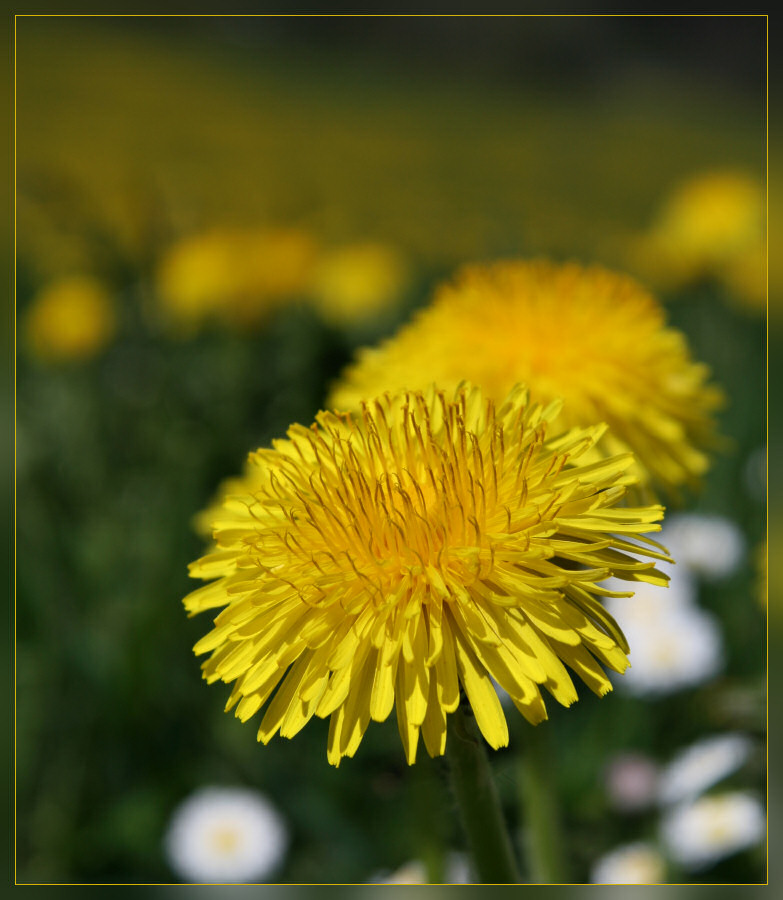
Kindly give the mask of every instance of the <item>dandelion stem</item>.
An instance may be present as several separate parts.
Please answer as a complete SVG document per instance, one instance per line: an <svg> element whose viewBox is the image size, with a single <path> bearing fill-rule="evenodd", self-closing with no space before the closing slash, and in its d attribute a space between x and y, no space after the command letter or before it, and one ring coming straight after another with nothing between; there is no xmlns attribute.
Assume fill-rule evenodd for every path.
<svg viewBox="0 0 783 900"><path fill-rule="evenodd" d="M448 720L448 758L452 784L479 880L485 884L519 884L519 878L509 835L504 821L496 788L487 756L473 718L460 707Z"/></svg>
<svg viewBox="0 0 783 900"><path fill-rule="evenodd" d="M549 768L551 752L548 746L548 732L545 725L533 728L526 728L524 746L519 759L519 790L521 806L524 813L523 840L525 855L528 861L530 879L533 883L546 884L563 884L566 880L565 866L561 850L556 794Z"/></svg>

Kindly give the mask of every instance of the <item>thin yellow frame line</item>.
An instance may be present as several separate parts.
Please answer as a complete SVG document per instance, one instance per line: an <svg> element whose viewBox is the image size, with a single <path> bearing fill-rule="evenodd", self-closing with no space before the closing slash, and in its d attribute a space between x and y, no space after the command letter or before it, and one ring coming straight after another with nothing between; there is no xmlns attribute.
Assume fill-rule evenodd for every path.
<svg viewBox="0 0 783 900"><path fill-rule="evenodd" d="M356 13L352 14L322 13L266 13L262 14L242 13L210 14L183 13L179 14L126 13L116 14L101 13L83 14L27 14L15 14L15 18L180 18L367 18L698 18L766 18L768 28L768 14L666 14L644 13L635 14L627 13L599 14L531 14L398 14L386 13L378 14Z"/></svg>
<svg viewBox="0 0 783 900"><path fill-rule="evenodd" d="M13 272L13 310L12 314L13 336L14 425L14 455L13 500L14 504L13 541L13 563L14 655L14 688L13 692L14 710L13 726L14 731L14 883L17 883L17 864L18 856L17 849L17 745L16 741L17 731L17 660L16 656L17 636L17 583L16 572L17 550L17 326L16 318L17 312L17 18L15 14L14 19L14 157L14 249Z"/></svg>
<svg viewBox="0 0 783 900"><path fill-rule="evenodd" d="M769 517L769 481L768 477L769 467L769 18L766 14L765 42L766 46L765 124L766 138L765 173L765 283L766 305L765 354L765 376L766 386L765 409L765 429L766 469L765 473L766 495L765 520L766 548L763 564L763 575L765 579L766 635L766 755L766 806L767 826L765 864L767 886L769 882L769 704L769 577L768 573Z"/></svg>

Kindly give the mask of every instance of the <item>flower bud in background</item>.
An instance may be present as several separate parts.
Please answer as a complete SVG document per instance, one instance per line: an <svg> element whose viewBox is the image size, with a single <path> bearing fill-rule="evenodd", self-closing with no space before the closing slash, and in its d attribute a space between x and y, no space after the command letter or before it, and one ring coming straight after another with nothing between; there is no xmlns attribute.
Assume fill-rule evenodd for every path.
<svg viewBox="0 0 783 900"><path fill-rule="evenodd" d="M170 247L161 260L156 274L156 294L162 318L168 327L184 336L197 332L207 321L219 321L239 328L254 326L264 321L279 304L301 296L307 286L317 253L315 241L306 231L292 228L243 229L222 228L187 237Z"/></svg>
<svg viewBox="0 0 783 900"><path fill-rule="evenodd" d="M744 171L707 171L675 186L663 203L650 229L637 246L638 261L643 272L662 288L680 288L707 279L723 281L737 300L745 305L763 310L766 296L766 274L764 236L764 187L761 181Z"/></svg>
<svg viewBox="0 0 783 900"><path fill-rule="evenodd" d="M91 359L105 349L114 337L117 327L116 311L111 295L101 282L89 276L71 276L49 284L36 295L24 316L24 327L30 351L41 361L55 363L72 361L81 362Z"/></svg>
<svg viewBox="0 0 783 900"><path fill-rule="evenodd" d="M343 246L324 253L314 270L309 291L313 304L325 320L335 325L360 324L380 316L397 305L410 284L410 268L404 256L393 247L378 243L362 243Z"/></svg>
<svg viewBox="0 0 783 900"><path fill-rule="evenodd" d="M641 811L650 807L655 800L659 775L659 767L652 758L643 753L628 753L616 754L609 759L604 771L605 786L610 803L618 811L630 813Z"/></svg>

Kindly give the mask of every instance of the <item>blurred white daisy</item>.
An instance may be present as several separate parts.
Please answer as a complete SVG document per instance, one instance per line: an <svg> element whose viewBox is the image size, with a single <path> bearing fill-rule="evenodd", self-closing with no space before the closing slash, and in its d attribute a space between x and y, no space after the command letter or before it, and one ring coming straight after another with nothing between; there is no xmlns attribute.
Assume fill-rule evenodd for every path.
<svg viewBox="0 0 783 900"><path fill-rule="evenodd" d="M635 695L663 695L705 682L717 674L723 666L723 642L717 619L711 614L689 603L672 602L665 589L638 591L633 598L607 598L606 607L625 633L631 649L629 656L631 666L617 682L622 688Z"/></svg>
<svg viewBox="0 0 783 900"><path fill-rule="evenodd" d="M659 767L652 758L644 754L628 752L614 755L608 762L604 771L605 786L611 805L620 812L636 812L650 807L656 799L659 773Z"/></svg>
<svg viewBox="0 0 783 900"><path fill-rule="evenodd" d="M392 872L385 871L377 873L371 877L368 883L395 884L429 884L426 866L421 860L411 860ZM443 884L469 884L474 882L468 859L464 854L453 852L446 856Z"/></svg>
<svg viewBox="0 0 783 900"><path fill-rule="evenodd" d="M662 772L658 783L658 798L661 803L668 804L693 800L707 789L740 768L748 759L752 750L752 742L747 735L739 733L730 733L715 736L702 740L680 751Z"/></svg>
<svg viewBox="0 0 783 900"><path fill-rule="evenodd" d="M282 863L288 841L287 829L281 817L272 805L258 792L243 788L206 787L197 791L178 806L171 819L165 838L165 851L170 866L185 883L260 883Z"/></svg>
<svg viewBox="0 0 783 900"><path fill-rule="evenodd" d="M689 870L703 868L725 857L758 844L764 839L766 828L766 819L763 805L754 795L744 792L730 792L719 795L703 796L692 803L675 806L662 822L662 838L671 858Z"/></svg>
<svg viewBox="0 0 783 900"><path fill-rule="evenodd" d="M378 873L371 877L370 883L405 885L416 884L428 884L426 866L421 860L413 860L404 864L397 869L390 873L386 872Z"/></svg>
<svg viewBox="0 0 783 900"><path fill-rule="evenodd" d="M659 537L660 542L666 546L677 565L688 569L698 576L707 580L718 580L729 576L737 569L745 554L745 541L741 531L730 519L714 514L680 513L668 517Z"/></svg>
<svg viewBox="0 0 783 900"><path fill-rule="evenodd" d="M651 844L644 842L637 842L618 847L596 861L591 871L591 882L595 884L662 884L665 876L664 860L658 850Z"/></svg>

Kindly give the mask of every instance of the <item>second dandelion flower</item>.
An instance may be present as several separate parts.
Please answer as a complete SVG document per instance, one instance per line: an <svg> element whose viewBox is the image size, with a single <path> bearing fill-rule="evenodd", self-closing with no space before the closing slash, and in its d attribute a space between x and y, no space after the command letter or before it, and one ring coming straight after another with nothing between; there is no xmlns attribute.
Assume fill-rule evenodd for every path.
<svg viewBox="0 0 783 900"><path fill-rule="evenodd" d="M684 334L666 324L664 311L655 298L631 277L596 266L519 260L464 267L453 280L437 289L433 302L389 340L376 347L363 349L333 388L329 403L343 409L357 409L361 401L388 390L423 389L432 383L449 390L467 378L499 403L515 383L524 382L542 403L559 397L566 401L555 425L560 429L606 422L611 427L599 451L605 457L630 450L636 455L637 498L677 497L685 486L695 487L709 466L708 451L716 446L713 415L722 402L721 392L709 382L709 370L692 359Z"/></svg>

